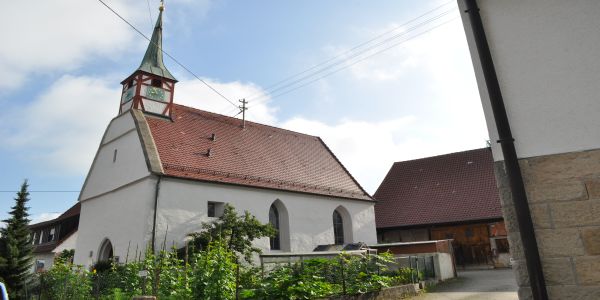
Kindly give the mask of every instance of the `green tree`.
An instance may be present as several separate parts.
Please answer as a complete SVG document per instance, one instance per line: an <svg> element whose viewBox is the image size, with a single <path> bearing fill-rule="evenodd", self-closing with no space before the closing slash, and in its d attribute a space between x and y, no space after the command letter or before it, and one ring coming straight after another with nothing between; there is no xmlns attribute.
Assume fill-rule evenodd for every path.
<svg viewBox="0 0 600 300"><path fill-rule="evenodd" d="M5 262L0 268L0 277L4 278L7 287L13 295L19 297L24 295L24 288L29 276L29 272L32 265L32 252L31 233L28 227L29 221L28 207L26 205L29 200L28 184L26 179L22 185L15 199L16 204L12 208L9 219L3 220L7 226L0 230L0 256Z"/></svg>
<svg viewBox="0 0 600 300"><path fill-rule="evenodd" d="M206 222L202 224L202 231L198 233L192 233L193 240L192 243L198 250L205 249L210 242L218 240L224 242L227 248L244 257L247 262L251 262L253 253L261 253L260 249L253 246L252 243L255 239L275 236L276 230L269 224L263 224L246 210L243 215L238 215L234 207L226 203L223 214L217 220L210 222Z"/></svg>
<svg viewBox="0 0 600 300"><path fill-rule="evenodd" d="M235 262L236 258L234 253L225 246L224 241L216 240L208 244L206 250L194 255L193 287L194 299L219 300L234 299L236 291L236 271L237 265Z"/></svg>

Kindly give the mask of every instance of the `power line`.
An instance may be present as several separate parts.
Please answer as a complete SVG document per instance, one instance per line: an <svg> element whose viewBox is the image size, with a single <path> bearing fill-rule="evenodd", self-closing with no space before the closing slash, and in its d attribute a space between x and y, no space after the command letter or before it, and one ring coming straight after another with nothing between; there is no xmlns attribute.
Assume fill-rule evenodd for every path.
<svg viewBox="0 0 600 300"><path fill-rule="evenodd" d="M412 19L402 24L384 32L343 52L335 56L325 60L305 70L295 74L287 77L275 83L270 85L265 88L266 91L270 90L275 87L281 85L281 84L308 72L328 63L353 52L363 46L367 45L376 40L391 33L403 28L405 26L423 17L436 11L449 4L455 1L449 1ZM257 93L247 98L251 99L262 93ZM450 12L451 11L446 11L446 13ZM371 48L363 51L367 51Z"/></svg>
<svg viewBox="0 0 600 300"><path fill-rule="evenodd" d="M373 56L385 51L402 44L417 37L429 32L435 29L451 22L457 19L457 17L455 17L430 28L429 29L411 37L401 41L401 42L394 44L386 48L380 50L367 56L353 62L351 64L345 65L313 80L304 83L304 84L294 87L293 88L272 96L270 97L275 98L291 92L322 79L340 71L348 68ZM248 107L252 109L252 106ZM256 101L259 103L261 101Z"/></svg>
<svg viewBox="0 0 600 300"><path fill-rule="evenodd" d="M153 20L151 10L150 4L149 0L146 0L149 14L149 19L150 25L151 27L149 28L152 28L153 22Z"/></svg>
<svg viewBox="0 0 600 300"><path fill-rule="evenodd" d="M176 59L168 53L161 48L163 47L158 47L158 45L154 44L156 46L160 49L161 52L172 60L182 68L217 94L222 98L228 102L233 106L237 108L237 105L210 85L181 63ZM97 0L101 3L106 7L118 17L143 37L150 42L152 42L150 38L149 38L133 25L102 0Z"/></svg>
<svg viewBox="0 0 600 300"><path fill-rule="evenodd" d="M313 77L318 74L322 73L327 70L342 64L351 60L379 47L389 43L418 29L445 16L454 11L455 10L448 10L422 22L410 28L403 32L399 33L365 49L358 51L343 59L340 59L329 64L305 76L299 78L284 85L278 87L269 91L265 91L269 94L272 94L277 91L283 90L289 87ZM252 98L255 100L266 96L262 96L257 98Z"/></svg>
<svg viewBox="0 0 600 300"><path fill-rule="evenodd" d="M81 191L71 190L35 190L31 191L30 189L29 193L78 193ZM14 191L2 190L4 191L0 191L0 193L17 193L21 191Z"/></svg>

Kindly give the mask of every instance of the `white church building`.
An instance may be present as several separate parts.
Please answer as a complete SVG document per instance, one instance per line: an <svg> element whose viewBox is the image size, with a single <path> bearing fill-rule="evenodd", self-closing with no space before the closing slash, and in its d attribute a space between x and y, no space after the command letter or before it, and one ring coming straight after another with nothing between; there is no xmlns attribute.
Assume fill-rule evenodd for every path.
<svg viewBox="0 0 600 300"><path fill-rule="evenodd" d="M266 253L281 252L307 252L322 244L344 244L356 242L376 243L374 202L319 137L304 134L247 121L243 127L241 120L172 103L177 81L164 65L162 55L162 8L141 66L122 82L123 87L119 113L109 124L103 136L79 197L81 209L74 263L88 266L100 260L114 259L123 262L154 243L158 249L166 239L169 246L184 247L187 234L200 230L201 223L213 220L222 212L224 204L229 203L240 213L246 210L264 223L271 222L278 230L277 237L257 240L256 245Z"/></svg>

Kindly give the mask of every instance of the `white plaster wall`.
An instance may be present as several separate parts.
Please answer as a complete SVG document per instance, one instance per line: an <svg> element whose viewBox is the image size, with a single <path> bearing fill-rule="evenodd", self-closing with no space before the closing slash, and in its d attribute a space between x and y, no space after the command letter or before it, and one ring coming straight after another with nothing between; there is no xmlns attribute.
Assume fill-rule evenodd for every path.
<svg viewBox="0 0 600 300"><path fill-rule="evenodd" d="M480 11L506 107L515 142L517 153L520 158L594 149L600 148L600 72L600 61L597 56L600 51L600 2L587 0L564 1L560 0L479 0ZM463 21L491 138L495 142L498 138L491 109L467 14L462 12ZM494 160L498 161L503 159L500 147L494 142L493 147ZM458 0L459 5L464 12L464 0Z"/></svg>
<svg viewBox="0 0 600 300"><path fill-rule="evenodd" d="M125 261L129 246L129 260L135 255L136 246L139 252L144 250L151 238L151 234L156 178L150 177L90 200L82 201L80 218L74 263L89 266L97 260L100 245L105 238L109 238L113 246L114 255L119 256L121 261ZM93 251L92 257L89 257L90 251Z"/></svg>
<svg viewBox="0 0 600 300"><path fill-rule="evenodd" d="M135 125L130 111L128 111L114 118L111 122L107 128L101 144L104 144L114 139L132 129L135 129Z"/></svg>
<svg viewBox="0 0 600 300"><path fill-rule="evenodd" d="M56 254L60 254L63 250L68 250L75 249L76 247L77 238L78 234L78 231L76 231L72 234L59 245L52 251Z"/></svg>
<svg viewBox="0 0 600 300"><path fill-rule="evenodd" d="M436 253L434 258L434 262L436 274L436 278L443 281L454 277L454 268L453 264L452 257L449 253Z"/></svg>
<svg viewBox="0 0 600 300"><path fill-rule="evenodd" d="M376 238L373 203L369 202L343 199L288 192L220 184L198 182L169 178L165 178L161 182L157 223L157 241L164 242L165 231L167 235L166 241L169 247L174 243L179 247L185 245L183 241L187 234L199 230L201 223L210 220L207 216L207 201L231 203L239 212L247 210L262 222L267 224L269 209L272 203L278 198L288 210L291 251L295 252L312 251L318 244L333 244L333 238L332 213L340 205L346 208L352 218L353 242L361 241L370 244L376 243ZM255 243L266 252L269 248L269 240L265 238Z"/></svg>
<svg viewBox="0 0 600 300"><path fill-rule="evenodd" d="M149 175L148 169L143 151L138 134L135 128L131 114L126 113L113 120L107 129L107 132L95 158L94 162L89 172L88 177L81 193L80 200L84 200L112 190L127 183L131 182ZM115 148L117 151L117 160L113 162Z"/></svg>

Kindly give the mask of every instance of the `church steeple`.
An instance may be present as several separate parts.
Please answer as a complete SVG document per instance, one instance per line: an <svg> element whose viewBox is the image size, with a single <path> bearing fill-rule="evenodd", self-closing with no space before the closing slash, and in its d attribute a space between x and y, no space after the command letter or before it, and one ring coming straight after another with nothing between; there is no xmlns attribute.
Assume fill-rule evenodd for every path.
<svg viewBox="0 0 600 300"><path fill-rule="evenodd" d="M144 71L146 72L176 81L177 81L164 65L163 61L162 44L162 15L164 8L161 2L160 10L159 14L150 42L143 59L141 64L138 70Z"/></svg>
<svg viewBox="0 0 600 300"><path fill-rule="evenodd" d="M123 91L120 108L120 113L132 109L139 109L145 112L161 116L170 117L173 100L174 86L177 81L172 74L168 71L163 62L162 39L162 14L164 10L164 6L161 0L158 18L148 47L141 63L137 70L122 82L123 87Z"/></svg>

